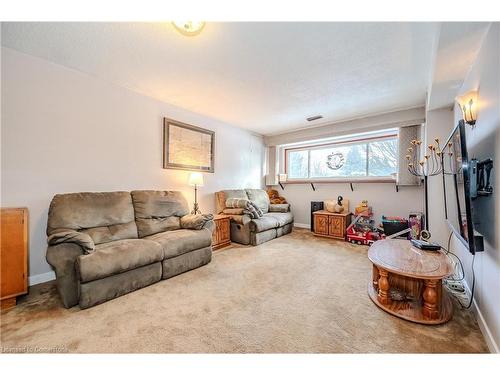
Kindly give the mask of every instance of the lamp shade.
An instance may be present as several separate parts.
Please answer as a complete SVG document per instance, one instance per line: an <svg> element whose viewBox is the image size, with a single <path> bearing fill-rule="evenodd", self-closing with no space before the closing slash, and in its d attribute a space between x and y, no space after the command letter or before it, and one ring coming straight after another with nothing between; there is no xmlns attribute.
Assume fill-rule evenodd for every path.
<svg viewBox="0 0 500 375"><path fill-rule="evenodd" d="M478 91L471 91L459 97L458 96L457 101L459 104L462 111L464 121L470 125L474 125L476 121L477 117L478 95Z"/></svg>
<svg viewBox="0 0 500 375"><path fill-rule="evenodd" d="M192 172L189 177L189 182L187 183L191 186L203 186L204 184L203 176L201 173L197 172Z"/></svg>

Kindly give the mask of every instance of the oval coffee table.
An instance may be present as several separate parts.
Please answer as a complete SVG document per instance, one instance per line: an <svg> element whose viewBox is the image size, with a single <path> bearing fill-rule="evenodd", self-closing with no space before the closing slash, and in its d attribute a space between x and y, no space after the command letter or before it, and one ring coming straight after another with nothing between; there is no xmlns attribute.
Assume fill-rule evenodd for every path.
<svg viewBox="0 0 500 375"><path fill-rule="evenodd" d="M373 264L373 272L372 279L368 285L368 294L374 303L387 312L404 319L423 324L440 324L446 322L452 317L453 309L450 297L442 285L442 279L452 273L452 264L446 255L441 251L431 251L421 250L412 246L409 240L387 239L377 241L369 248L368 257Z"/></svg>

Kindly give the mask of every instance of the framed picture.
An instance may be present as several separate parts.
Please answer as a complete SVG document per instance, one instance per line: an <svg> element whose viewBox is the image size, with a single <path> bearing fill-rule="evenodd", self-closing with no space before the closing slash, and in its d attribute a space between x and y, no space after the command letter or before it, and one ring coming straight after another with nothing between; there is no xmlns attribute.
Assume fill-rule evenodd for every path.
<svg viewBox="0 0 500 375"><path fill-rule="evenodd" d="M215 132L213 131L187 124L164 117L163 162L163 168L170 169L178 169L214 173L215 146Z"/></svg>

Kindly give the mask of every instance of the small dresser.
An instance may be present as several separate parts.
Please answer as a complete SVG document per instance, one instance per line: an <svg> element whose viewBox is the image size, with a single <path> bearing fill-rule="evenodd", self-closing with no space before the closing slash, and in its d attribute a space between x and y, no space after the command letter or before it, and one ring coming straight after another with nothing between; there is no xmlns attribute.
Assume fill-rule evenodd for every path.
<svg viewBox="0 0 500 375"><path fill-rule="evenodd" d="M342 240L344 240L346 236L346 230L351 222L351 213L333 213L325 210L321 210L313 213L314 219L314 235L332 238Z"/></svg>
<svg viewBox="0 0 500 375"><path fill-rule="evenodd" d="M215 227L212 238L212 249L217 250L230 245L231 244L230 235L230 217L223 215L214 215L214 221Z"/></svg>
<svg viewBox="0 0 500 375"><path fill-rule="evenodd" d="M16 304L16 297L28 293L28 212L27 208L1 208L1 219L0 255L1 261L0 288L1 309L12 307Z"/></svg>

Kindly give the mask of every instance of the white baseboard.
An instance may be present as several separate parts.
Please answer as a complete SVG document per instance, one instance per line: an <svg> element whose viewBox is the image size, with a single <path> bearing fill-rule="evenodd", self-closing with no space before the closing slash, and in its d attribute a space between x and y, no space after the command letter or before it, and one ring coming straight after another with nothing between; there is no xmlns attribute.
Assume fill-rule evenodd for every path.
<svg viewBox="0 0 500 375"><path fill-rule="evenodd" d="M310 229L310 225L308 224L306 224L294 222L294 226L299 228L303 228Z"/></svg>
<svg viewBox="0 0 500 375"><path fill-rule="evenodd" d="M29 282L29 286L31 286L53 280L57 277L55 277L55 271L51 271L46 273L31 276L30 275L28 280Z"/></svg>
<svg viewBox="0 0 500 375"><path fill-rule="evenodd" d="M488 347L491 353L500 353L498 344L496 342L477 304L475 299L473 299L473 311L476 317L481 331L484 337ZM463 282L464 286L469 294L470 296L471 291L465 279Z"/></svg>

